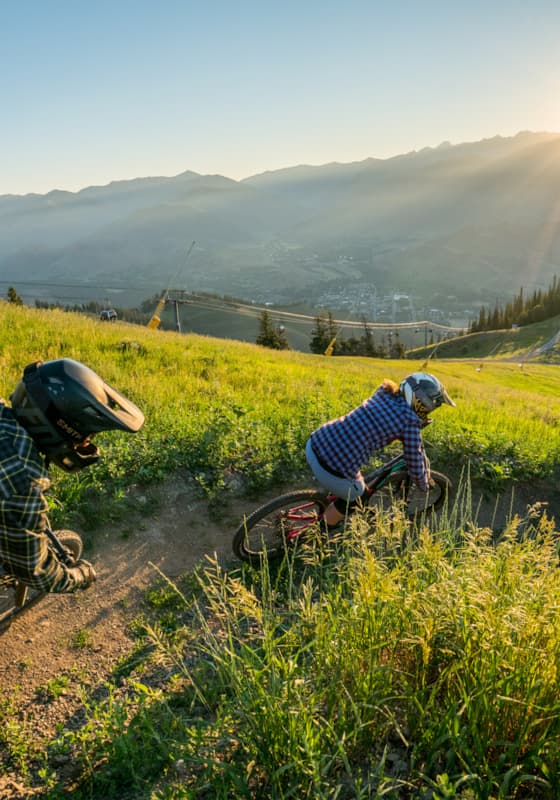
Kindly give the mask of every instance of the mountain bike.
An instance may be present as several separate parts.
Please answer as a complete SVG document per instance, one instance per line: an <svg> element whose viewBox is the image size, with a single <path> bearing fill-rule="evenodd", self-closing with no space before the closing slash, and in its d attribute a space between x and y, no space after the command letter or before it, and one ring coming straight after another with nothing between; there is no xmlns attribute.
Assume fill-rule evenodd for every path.
<svg viewBox="0 0 560 800"><path fill-rule="evenodd" d="M44 597L48 593L27 586L18 580L18 578L9 572L9 568L0 560L0 630L9 625L15 616L28 609ZM69 567L73 566L81 557L83 549L82 539L76 532L69 530L63 530L53 531L47 528L45 532L48 538L48 547L55 552L59 559Z"/></svg>
<svg viewBox="0 0 560 800"><path fill-rule="evenodd" d="M232 543L233 552L239 559L257 565L265 555L268 560L280 558L300 540L318 530L329 533L323 518L325 510L335 496L325 490L308 488L293 491L280 496L256 509L244 519L235 532ZM384 513L396 505L401 508L408 521L417 522L430 516L447 502L452 490L452 483L444 474L430 470L432 485L427 493L417 490L409 474L403 454L399 454L365 476L366 489L360 500L362 508Z"/></svg>

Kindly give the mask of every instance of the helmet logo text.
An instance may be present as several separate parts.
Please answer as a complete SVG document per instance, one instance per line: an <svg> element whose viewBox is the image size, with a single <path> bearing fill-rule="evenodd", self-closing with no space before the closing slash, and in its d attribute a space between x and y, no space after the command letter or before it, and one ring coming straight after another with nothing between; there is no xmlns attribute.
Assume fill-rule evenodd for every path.
<svg viewBox="0 0 560 800"><path fill-rule="evenodd" d="M84 437L82 434L73 428L63 419L59 418L56 422L57 426L63 430L67 434L72 438L78 441L82 441Z"/></svg>

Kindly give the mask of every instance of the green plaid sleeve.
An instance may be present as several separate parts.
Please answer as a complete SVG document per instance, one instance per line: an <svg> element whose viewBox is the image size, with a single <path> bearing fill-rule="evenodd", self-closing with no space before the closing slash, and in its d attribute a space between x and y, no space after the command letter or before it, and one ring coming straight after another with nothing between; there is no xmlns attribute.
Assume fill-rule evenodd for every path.
<svg viewBox="0 0 560 800"><path fill-rule="evenodd" d="M74 581L67 567L59 562L47 545L48 541L44 533L47 523L47 504L44 493L50 486L48 474L31 438L25 429L17 423L10 411L4 406L0 406L0 556L5 568L26 584L40 590L52 592L68 591L73 588Z"/></svg>

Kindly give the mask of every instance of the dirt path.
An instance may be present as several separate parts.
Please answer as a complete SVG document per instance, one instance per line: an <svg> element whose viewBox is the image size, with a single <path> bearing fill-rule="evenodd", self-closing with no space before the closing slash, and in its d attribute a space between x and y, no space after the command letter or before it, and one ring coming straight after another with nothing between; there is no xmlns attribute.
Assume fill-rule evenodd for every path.
<svg viewBox="0 0 560 800"><path fill-rule="evenodd" d="M101 679L133 644L126 627L138 613L144 591L158 576L155 566L170 578L179 576L209 555L216 553L225 562L231 559L231 543L232 533L243 513L258 504L248 501L232 503L219 521L212 520L205 500L196 497L196 492L188 480L174 476L146 495L138 493L134 500L140 509L134 520L128 516L109 533L96 535L94 552L85 553L95 565L98 575L97 583L85 591L70 595L51 595L13 621L10 627L0 633L0 678L4 694L17 691L18 703L36 695L36 688L73 669L86 672L90 680ZM500 526L511 512L511 499L506 496L501 499L479 503L479 524ZM522 516L534 496L534 491L518 492L514 505ZM75 641L76 634L84 631L91 633L91 641L81 652ZM262 496L261 503L270 498Z"/></svg>
<svg viewBox="0 0 560 800"><path fill-rule="evenodd" d="M85 555L92 560L99 575L96 584L85 591L70 595L50 595L15 619L9 627L0 633L0 682L2 686L2 726L6 711L23 725L36 742L54 735L57 724L79 723L82 713L81 689L92 691L110 677L119 661L127 656L135 644L127 628L141 611L144 591L159 577L154 565L172 579L193 567L208 554L218 553L220 560L230 559L232 530L243 512L241 503L233 504L219 522L211 521L205 500L197 499L194 489L186 480L174 477L146 495L138 493L136 500L140 510L133 520L129 517L116 525L109 536L97 535L94 548ZM0 749L0 799L14 800L33 796L21 784L18 776L6 769ZM62 689L61 695L53 699L52 690Z"/></svg>
<svg viewBox="0 0 560 800"><path fill-rule="evenodd" d="M216 554L224 564L231 560L231 535L243 513L257 504L233 502L218 522L212 520L205 501L200 499L187 479L175 476L148 494L137 494L135 500L139 510L132 520L129 516L106 537L100 534L95 538L95 551L86 553L98 571L98 582L87 591L74 594L48 596L15 620L9 628L0 633L0 679L2 687L1 726L7 716L13 716L35 742L54 736L57 725L79 725L84 718L81 690L92 692L110 678L119 662L128 656L136 643L129 632L129 625L141 612L144 591L158 576L153 564L170 578L181 575L208 555ZM19 776L4 765L0 747L0 799L18 800L34 796L21 785ZM500 523L511 513L511 501L503 497L496 513L495 502L481 505L481 524ZM516 502L521 515L535 496L533 492L519 493ZM52 697L55 686L61 690L60 696Z"/></svg>

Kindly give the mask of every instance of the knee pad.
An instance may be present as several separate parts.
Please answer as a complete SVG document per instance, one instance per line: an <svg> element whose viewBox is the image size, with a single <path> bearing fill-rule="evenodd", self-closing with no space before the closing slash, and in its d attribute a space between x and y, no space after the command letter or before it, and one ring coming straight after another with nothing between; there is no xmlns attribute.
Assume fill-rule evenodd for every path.
<svg viewBox="0 0 560 800"><path fill-rule="evenodd" d="M360 503L361 497L351 501L347 501L342 498L337 498L332 502L337 511L345 516L351 513L356 507Z"/></svg>

